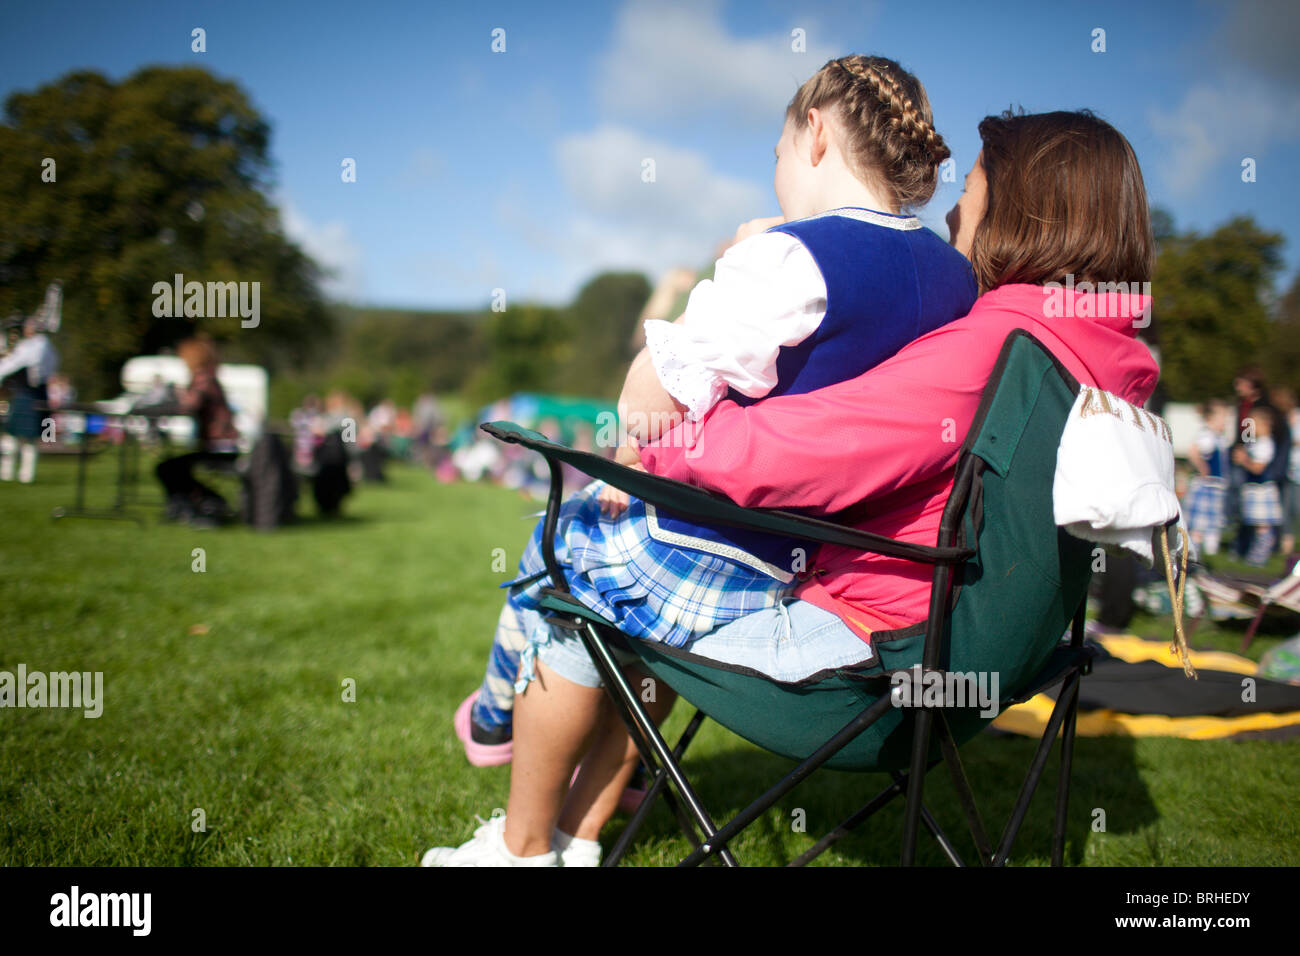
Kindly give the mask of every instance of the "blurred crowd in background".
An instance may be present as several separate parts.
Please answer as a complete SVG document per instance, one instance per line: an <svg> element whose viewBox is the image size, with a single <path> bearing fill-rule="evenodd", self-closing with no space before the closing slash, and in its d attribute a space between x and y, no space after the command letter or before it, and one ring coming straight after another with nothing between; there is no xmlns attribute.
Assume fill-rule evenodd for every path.
<svg viewBox="0 0 1300 956"><path fill-rule="evenodd" d="M473 418L455 425L449 418L435 394L422 393L408 410L385 398L367 411L357 399L341 390L331 390L324 399L310 393L290 415L295 466L309 472L327 435L340 433L353 453L356 480L383 480L383 464L390 459L420 464L440 482L485 481L521 491L531 497L545 498L551 480L543 459L519 447L498 442L476 427L483 422L503 420L516 422L575 448L611 457L613 448L597 448L596 427L602 416L613 416L613 403L525 393L508 396L480 410ZM566 489L578 488L588 480L576 470L566 468L564 478Z"/></svg>

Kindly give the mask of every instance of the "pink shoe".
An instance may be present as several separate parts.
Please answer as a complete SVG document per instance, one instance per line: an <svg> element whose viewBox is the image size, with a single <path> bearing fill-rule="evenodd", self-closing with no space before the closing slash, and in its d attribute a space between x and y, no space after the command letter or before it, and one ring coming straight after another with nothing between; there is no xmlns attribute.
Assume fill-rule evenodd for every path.
<svg viewBox="0 0 1300 956"><path fill-rule="evenodd" d="M511 762L513 751L512 741L494 745L481 744L474 741L471 735L471 712L481 690L476 689L456 710L453 722L456 735L464 745L467 758L471 765L482 767L503 765Z"/></svg>
<svg viewBox="0 0 1300 956"><path fill-rule="evenodd" d="M648 793L646 790L629 786L624 791L621 796L618 806L619 811L629 815L634 814Z"/></svg>
<svg viewBox="0 0 1300 956"><path fill-rule="evenodd" d="M617 808L619 812L630 815L637 810L647 794L647 790L628 785L621 795ZM571 778L570 784L571 788L576 781L581 769L581 764L575 770Z"/></svg>

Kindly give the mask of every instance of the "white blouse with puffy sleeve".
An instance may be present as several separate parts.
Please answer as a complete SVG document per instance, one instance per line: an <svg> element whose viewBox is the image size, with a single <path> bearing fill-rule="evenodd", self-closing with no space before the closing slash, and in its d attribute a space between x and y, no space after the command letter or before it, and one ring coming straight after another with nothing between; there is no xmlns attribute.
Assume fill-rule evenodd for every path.
<svg viewBox="0 0 1300 956"><path fill-rule="evenodd" d="M665 390L686 407L688 419L698 420L732 388L751 399L765 396L777 384L776 363L780 348L798 345L816 330L826 314L827 294L824 278L810 252L797 238L782 232L763 232L732 245L716 263L714 278L702 280L692 290L681 323L650 319L644 323L646 343L654 367Z"/></svg>

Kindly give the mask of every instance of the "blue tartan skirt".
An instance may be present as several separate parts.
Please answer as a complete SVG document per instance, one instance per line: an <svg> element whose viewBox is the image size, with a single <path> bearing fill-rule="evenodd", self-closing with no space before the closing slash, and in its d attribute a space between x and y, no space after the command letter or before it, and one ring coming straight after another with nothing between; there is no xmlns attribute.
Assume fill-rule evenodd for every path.
<svg viewBox="0 0 1300 956"><path fill-rule="evenodd" d="M571 592L585 605L613 622L623 633L636 638L681 647L724 624L748 614L775 606L792 594L795 587L722 557L663 544L649 535L644 503L633 497L626 511L615 520L601 514L598 498L603 482L592 482L561 504L554 550ZM537 610L542 588L550 585L541 554L542 521L538 523L525 549L517 578L501 586L511 589L509 601L520 609Z"/></svg>
<svg viewBox="0 0 1300 956"><path fill-rule="evenodd" d="M1280 494L1276 482L1247 482L1241 486L1241 516L1243 524L1255 526L1272 525L1281 525L1283 516Z"/></svg>
<svg viewBox="0 0 1300 956"><path fill-rule="evenodd" d="M1226 478L1204 476L1197 476L1190 479L1184 511L1188 530L1192 532L1211 533L1222 531L1227 526L1227 498L1229 491L1229 484Z"/></svg>

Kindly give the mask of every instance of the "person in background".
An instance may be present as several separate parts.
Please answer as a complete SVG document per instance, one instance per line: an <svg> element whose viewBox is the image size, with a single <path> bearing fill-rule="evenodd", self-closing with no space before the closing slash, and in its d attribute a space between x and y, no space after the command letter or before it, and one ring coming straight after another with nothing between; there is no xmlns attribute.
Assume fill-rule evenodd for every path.
<svg viewBox="0 0 1300 956"><path fill-rule="evenodd" d="M18 480L24 484L34 481L37 458L37 441L41 436L44 420L48 414L48 384L58 364L58 357L38 317L29 317L23 323L23 336L0 361L0 382L10 391L10 408L5 434L0 435L0 480L13 481L15 453L20 457L17 472Z"/></svg>
<svg viewBox="0 0 1300 956"><path fill-rule="evenodd" d="M50 377L48 384L48 402L51 409L56 410L64 406L71 404L76 401L76 390L67 375L55 374Z"/></svg>
<svg viewBox="0 0 1300 956"><path fill-rule="evenodd" d="M367 417L368 424L378 440L386 442L395 424L396 416L396 405L391 399L383 399L372 408Z"/></svg>
<svg viewBox="0 0 1300 956"><path fill-rule="evenodd" d="M1203 423L1188 453L1188 458L1194 471L1188 486L1185 508L1188 529L1198 555L1217 555L1221 534L1227 522L1226 506L1229 487L1228 472L1229 468L1228 445L1225 435L1230 411L1227 403L1218 399L1213 399L1198 406L1197 410Z"/></svg>
<svg viewBox="0 0 1300 956"><path fill-rule="evenodd" d="M234 461L238 454L237 445L238 434L233 424L233 415L217 377L218 360L215 348L209 339L198 337L185 340L177 347L177 354L186 363L191 375L191 384L176 395L182 413L195 418L198 449L193 452L164 460L157 465L155 472L166 493L168 501L166 515L169 520L184 521L198 527L213 527L225 512L224 502L220 495L194 478L192 468L201 463L218 465Z"/></svg>
<svg viewBox="0 0 1300 956"><path fill-rule="evenodd" d="M1240 367L1233 381L1233 387L1237 397L1237 411L1238 431L1234 445L1241 443L1245 425L1253 407L1264 399L1265 391L1265 380L1262 370L1256 365Z"/></svg>
<svg viewBox="0 0 1300 956"><path fill-rule="evenodd" d="M1271 555L1275 542L1274 529L1282 523L1281 501L1277 482L1270 477L1275 461L1278 457L1278 444L1273 437L1276 430L1275 409L1262 403L1255 403L1251 410L1249 421L1253 424L1253 439L1233 449L1233 462L1244 470L1246 476L1241 489L1241 522L1243 531L1249 529L1251 533L1251 545L1245 557L1247 562L1256 566L1263 566Z"/></svg>
<svg viewBox="0 0 1300 956"><path fill-rule="evenodd" d="M1285 417L1278 414L1268 399L1268 392L1263 372L1258 366L1246 366L1240 369L1233 383L1238 399L1238 429L1233 445L1231 479L1228 520L1240 519L1240 526L1234 543L1237 556L1244 560L1254 552L1253 537L1255 525L1245 520L1242 510L1247 485L1270 481L1278 483L1290 454L1291 438L1289 425ZM1270 416L1275 451L1281 453L1262 475L1252 473L1239 463L1238 449L1244 449L1247 453L1244 457L1251 457L1246 447L1258 433L1254 423L1256 410L1265 410ZM1248 493L1258 497L1261 492L1253 491Z"/></svg>
<svg viewBox="0 0 1300 956"><path fill-rule="evenodd" d="M1273 389L1269 396L1279 413L1286 420L1291 439L1289 451L1286 457L1286 469L1279 479L1283 509L1281 548L1288 573L1296 561L1295 549L1297 536L1300 532L1300 446L1294 438L1300 427L1300 413L1295 392L1286 386Z"/></svg>
<svg viewBox="0 0 1300 956"><path fill-rule="evenodd" d="M445 416L435 395L426 391L416 398L412 411L412 427L414 442L414 454L429 470L435 470L447 456L447 450L440 443L443 439Z"/></svg>
<svg viewBox="0 0 1300 956"><path fill-rule="evenodd" d="M413 421L410 411L402 406L395 409L393 425L389 438L389 453L394 457L404 460L410 459L413 441Z"/></svg>
<svg viewBox="0 0 1300 956"><path fill-rule="evenodd" d="M355 463L360 469L361 480L370 483L385 483L387 479L384 469L385 461L389 458L386 440L386 432L381 432L368 418L360 425L357 443L358 450Z"/></svg>
<svg viewBox="0 0 1300 956"><path fill-rule="evenodd" d="M302 471L310 471L314 465L315 450L322 440L324 435L323 414L319 397L314 394L307 394L303 399L301 406L293 410L290 414L289 422L293 433L295 466Z"/></svg>

